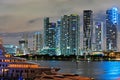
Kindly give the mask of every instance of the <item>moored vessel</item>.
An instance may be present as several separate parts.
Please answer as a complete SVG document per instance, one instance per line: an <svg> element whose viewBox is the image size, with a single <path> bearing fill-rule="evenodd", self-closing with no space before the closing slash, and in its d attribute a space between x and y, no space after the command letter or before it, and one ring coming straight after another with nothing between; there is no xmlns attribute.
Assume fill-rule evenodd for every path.
<svg viewBox="0 0 120 80"><path fill-rule="evenodd" d="M38 73L40 74L44 72L45 73L51 72L53 70L57 72L59 69L60 68L56 68L44 67L39 65L35 63L28 62L26 59L17 57L13 57L12 55L5 53L5 51L2 45L2 43L0 43L0 79L11 80L18 80L20 78L24 79L28 79L30 80Z"/></svg>

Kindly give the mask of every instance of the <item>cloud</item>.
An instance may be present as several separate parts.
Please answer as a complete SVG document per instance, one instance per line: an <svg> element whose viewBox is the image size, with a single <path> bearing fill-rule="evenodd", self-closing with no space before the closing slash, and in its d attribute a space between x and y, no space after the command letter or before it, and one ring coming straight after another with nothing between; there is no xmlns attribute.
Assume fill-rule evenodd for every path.
<svg viewBox="0 0 120 80"><path fill-rule="evenodd" d="M35 21L34 20L34 19L33 19L25 17L17 17L11 16L5 15L7 16L0 16L0 32L6 33L4 32L10 33L21 32L30 31L34 31L39 30L39 32L42 28L41 24L42 25L43 24L43 20L40 18L35 18L35 20ZM32 23L29 22L32 21L34 21L35 22ZM32 20L29 21L29 19L30 19Z"/></svg>
<svg viewBox="0 0 120 80"><path fill-rule="evenodd" d="M57 18L66 14L76 13L82 16L83 10L89 9L93 10L94 14L95 13L101 12L98 14L105 14L105 10L114 6L117 6L119 9L120 1L118 0L0 0L0 31L5 32L16 32L29 31L42 29L44 24L43 23L43 17L47 17L46 16L50 17L54 17L55 19L59 19ZM41 19L37 20L33 23L27 23L31 20L37 19L39 18Z"/></svg>
<svg viewBox="0 0 120 80"><path fill-rule="evenodd" d="M120 0L0 0L0 34L5 33L15 33L11 35L13 36L9 35L8 36L2 35L4 38L5 42L10 43L18 43L18 40L21 38L17 35L13 35L19 32L36 31L44 30L43 29L44 24L43 22L43 18L46 17L50 17L51 21L55 21L61 17L62 16L66 14L77 13L75 14L83 15L83 10L85 10L89 9L93 10L94 14L95 14L94 18L101 18L98 20L105 20L103 16L104 15L105 17L105 11L110 8L114 6L118 7L119 9L120 1ZM80 20L81 21L82 21L81 17Z"/></svg>
<svg viewBox="0 0 120 80"><path fill-rule="evenodd" d="M5 12L7 14L11 14L19 16L19 15L26 16L41 16L39 17L48 16L58 16L62 14L73 13L77 13L75 12L79 13L83 11L85 9L91 9L95 11L104 10L105 10L113 6L117 6L120 5L120 1L118 0L115 1L111 0L2 0L0 3L4 5L2 5L0 6L2 11L1 11L2 13L1 14Z"/></svg>

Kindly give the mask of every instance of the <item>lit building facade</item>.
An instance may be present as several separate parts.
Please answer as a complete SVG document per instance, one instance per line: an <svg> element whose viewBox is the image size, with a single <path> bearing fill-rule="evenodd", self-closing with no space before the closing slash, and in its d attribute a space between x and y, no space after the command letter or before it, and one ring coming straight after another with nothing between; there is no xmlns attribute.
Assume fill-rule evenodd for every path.
<svg viewBox="0 0 120 80"><path fill-rule="evenodd" d="M43 47L43 38L42 33L38 32L35 32L33 36L33 50L38 53L40 53L40 52Z"/></svg>
<svg viewBox="0 0 120 80"><path fill-rule="evenodd" d="M61 33L60 38L61 43L60 41L61 54L64 55L69 55L70 53L69 46L70 48L69 41L69 23L68 19L69 21L69 16L68 15L64 15L61 20L61 25L60 29Z"/></svg>
<svg viewBox="0 0 120 80"><path fill-rule="evenodd" d="M83 13L83 36L84 34L83 41L83 48L85 52L85 53L91 51L92 49L92 45L93 31L93 11L91 10L84 10Z"/></svg>
<svg viewBox="0 0 120 80"><path fill-rule="evenodd" d="M49 29L49 17L45 17L47 18L44 18L44 47L46 47L48 43L47 37L48 39L49 35L48 37Z"/></svg>
<svg viewBox="0 0 120 80"><path fill-rule="evenodd" d="M12 44L3 44L4 49L5 47L5 52L12 55L15 55L17 52L18 47Z"/></svg>
<svg viewBox="0 0 120 80"><path fill-rule="evenodd" d="M94 23L95 29L95 51L103 51L104 49L103 50L104 46L104 42L103 44L104 37L103 35L104 33L103 29L104 31L103 26L103 22L96 22Z"/></svg>
<svg viewBox="0 0 120 80"><path fill-rule="evenodd" d="M47 49L47 54L52 55L56 55L55 48L56 50L56 32L55 31L56 27L56 23L50 22L49 23L49 18L45 18L44 21L44 45Z"/></svg>
<svg viewBox="0 0 120 80"><path fill-rule="evenodd" d="M73 14L69 15L68 17L68 15L64 15L61 19L61 25L60 29L61 33L60 38L60 44L61 54L64 55L77 55L79 53L80 39L80 19L79 15Z"/></svg>
<svg viewBox="0 0 120 80"><path fill-rule="evenodd" d="M19 53L24 55L29 54L28 49L28 40L24 39L20 39L22 40L19 40Z"/></svg>
<svg viewBox="0 0 120 80"><path fill-rule="evenodd" d="M56 32L56 55L61 55L60 46L60 33L61 35L60 30L61 24L61 20L59 20L57 21Z"/></svg>
<svg viewBox="0 0 120 80"><path fill-rule="evenodd" d="M112 8L106 11L106 49L107 51L111 50L116 51L117 49L117 33L118 19L118 9L114 7L115 8Z"/></svg>

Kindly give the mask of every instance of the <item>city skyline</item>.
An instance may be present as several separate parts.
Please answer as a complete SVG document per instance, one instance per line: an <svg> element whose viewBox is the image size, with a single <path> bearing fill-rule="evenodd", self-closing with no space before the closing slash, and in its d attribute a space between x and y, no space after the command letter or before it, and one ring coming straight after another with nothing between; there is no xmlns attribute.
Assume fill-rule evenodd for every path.
<svg viewBox="0 0 120 80"><path fill-rule="evenodd" d="M100 0L102 1L94 0L90 1L90 0L70 0L54 0L50 1L46 0L37 0L31 1L33 0L28 0L24 1L24 0L19 1L13 0L1 0L0 2L1 6L0 17L0 22L1 30L0 28L1 37L3 37L5 41L3 42L6 43L11 43L18 44L18 39L20 39L20 35L18 36L14 36L16 33L22 32L43 31L44 22L43 18L46 17L50 17L53 21L57 21L61 16L65 15L74 14L74 13L80 15L80 20L82 23L83 10L92 10L94 15L94 19L100 18L100 20L104 20L101 18L104 18L105 14L105 11L110 8L115 6L116 7L119 9L119 0L114 1L110 0ZM8 34L10 33L13 35L10 35ZM9 37L8 39L8 36L5 35L9 35ZM15 34L13 34L11 33L15 33Z"/></svg>
<svg viewBox="0 0 120 80"><path fill-rule="evenodd" d="M78 20L81 20L79 15L75 14L61 16L61 19L59 20L61 23L59 27L60 34L58 34L56 35L57 32L55 30L55 35L53 30L52 32L53 28L50 23L49 22L49 17L45 18L44 21L44 41L45 47L46 47L51 50L51 47L53 42L53 38L50 37L54 36L54 40L56 41L56 36L60 35L58 43L60 43L60 46L54 46L54 49L60 48L61 54L65 55L76 54L77 56L77 50L79 54L81 51L83 56L84 52L86 54L93 54L90 52L95 51L118 51L119 46L117 46L118 39L116 38L119 37L117 30L118 31L117 27L118 28L120 23L119 22L119 16L120 14L117 8L115 7L113 7L107 10L106 11L105 22L103 22L103 25L101 20L99 20L100 23L94 23L98 21L97 20L94 20L93 17L93 11L91 10L83 10L83 30L80 34L79 32L81 24L80 26L80 21ZM83 46L78 46L81 44L82 42ZM58 26L54 27L54 30L57 29L55 28ZM84 36L80 36L81 33ZM48 51L47 53L49 54L50 52ZM106 43L105 44L105 45L102 44ZM95 39L94 41L92 40ZM104 33L104 37L103 35ZM83 42L82 40L83 38ZM80 42L81 40L81 43ZM46 45L47 44L49 45ZM103 47L105 48L102 48Z"/></svg>

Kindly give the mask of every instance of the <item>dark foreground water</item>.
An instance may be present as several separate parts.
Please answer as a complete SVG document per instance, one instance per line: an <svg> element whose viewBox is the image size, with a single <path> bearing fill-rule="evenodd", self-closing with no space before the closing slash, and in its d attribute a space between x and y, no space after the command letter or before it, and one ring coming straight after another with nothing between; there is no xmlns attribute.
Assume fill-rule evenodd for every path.
<svg viewBox="0 0 120 80"><path fill-rule="evenodd" d="M33 61L41 65L42 66L57 67L61 68L62 69L58 72L71 73L78 74L82 76L91 77L95 78L95 80L120 80L120 62L118 61L97 61L99 62L95 61L88 61L90 62L86 61L81 61L77 63L76 62L68 61Z"/></svg>

